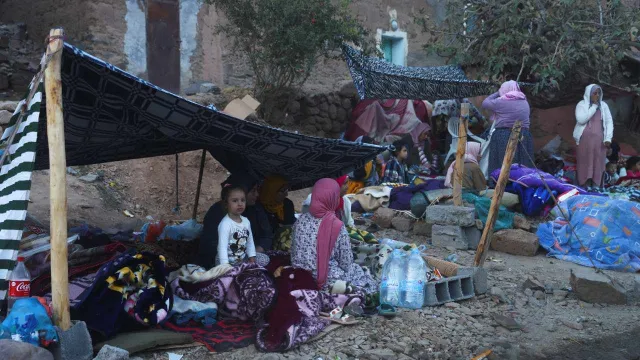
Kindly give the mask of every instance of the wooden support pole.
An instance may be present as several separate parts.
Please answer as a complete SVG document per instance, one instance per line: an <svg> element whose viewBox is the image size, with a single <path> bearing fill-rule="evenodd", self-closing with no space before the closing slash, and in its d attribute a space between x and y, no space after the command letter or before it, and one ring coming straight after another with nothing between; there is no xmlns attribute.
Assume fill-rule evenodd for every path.
<svg viewBox="0 0 640 360"><path fill-rule="evenodd" d="M201 158L200 167L197 185L197 189L195 197L194 206L192 217L192 219L198 220L197 219L197 214L202 183L207 151L203 149Z"/></svg>
<svg viewBox="0 0 640 360"><path fill-rule="evenodd" d="M67 205L66 182L66 161L62 96L61 69L64 30L60 28L50 30L46 54L49 59L45 72L46 109L48 145L50 169L50 210L51 276L53 318L56 325L64 331L70 328L69 290L68 282L67 241Z"/></svg>
<svg viewBox="0 0 640 360"><path fill-rule="evenodd" d="M519 140L521 131L521 122L517 121L512 129L505 153L499 178L498 178L488 215L487 222L485 226L479 243L476 252L474 260L474 266L482 267L486 259L492 238L494 226L499 214L499 210L501 202L509 177L512 163Z"/></svg>
<svg viewBox="0 0 640 360"><path fill-rule="evenodd" d="M459 122L458 137L455 166L453 180L453 200L455 206L462 206L462 182L464 171L464 159L466 151L469 108L469 103L462 103Z"/></svg>

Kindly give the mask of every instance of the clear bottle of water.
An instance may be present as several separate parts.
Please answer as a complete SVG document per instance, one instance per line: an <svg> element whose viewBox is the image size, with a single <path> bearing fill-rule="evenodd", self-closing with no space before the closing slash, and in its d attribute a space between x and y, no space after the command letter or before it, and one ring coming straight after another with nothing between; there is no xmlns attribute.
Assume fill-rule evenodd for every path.
<svg viewBox="0 0 640 360"><path fill-rule="evenodd" d="M403 278L403 274L405 266L405 256L401 250L395 249L387 260L383 268L382 279L380 286L380 301L382 304L386 304L394 306L400 306L400 283Z"/></svg>
<svg viewBox="0 0 640 360"><path fill-rule="evenodd" d="M401 307L416 309L422 308L424 301L424 290L427 280L427 267L425 262L420 253L420 249L413 249L409 257L405 262L404 278L400 285Z"/></svg>

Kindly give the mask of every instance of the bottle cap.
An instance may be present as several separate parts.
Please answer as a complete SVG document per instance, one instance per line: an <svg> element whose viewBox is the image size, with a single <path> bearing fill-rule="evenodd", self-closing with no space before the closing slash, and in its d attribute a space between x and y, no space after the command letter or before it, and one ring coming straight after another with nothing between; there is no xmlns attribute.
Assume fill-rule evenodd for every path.
<svg viewBox="0 0 640 360"><path fill-rule="evenodd" d="M17 259L18 262L24 262L25 260L25 258L21 256L20 255Z"/></svg>

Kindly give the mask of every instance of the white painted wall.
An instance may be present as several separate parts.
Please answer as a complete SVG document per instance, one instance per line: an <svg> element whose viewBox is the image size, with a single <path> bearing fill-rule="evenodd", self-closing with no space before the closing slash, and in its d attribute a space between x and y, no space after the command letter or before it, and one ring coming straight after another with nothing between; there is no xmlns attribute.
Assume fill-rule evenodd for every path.
<svg viewBox="0 0 640 360"><path fill-rule="evenodd" d="M128 61L127 71L135 75L139 76L146 73L147 68L146 35L146 16L145 11L141 6L144 2L136 0L124 0L127 8L127 13L125 19L127 26L124 42L124 51ZM202 5L201 1L197 0L180 0L180 37L181 43L180 54L181 88L183 89L189 86L192 81L191 59L197 47L197 36L198 14Z"/></svg>

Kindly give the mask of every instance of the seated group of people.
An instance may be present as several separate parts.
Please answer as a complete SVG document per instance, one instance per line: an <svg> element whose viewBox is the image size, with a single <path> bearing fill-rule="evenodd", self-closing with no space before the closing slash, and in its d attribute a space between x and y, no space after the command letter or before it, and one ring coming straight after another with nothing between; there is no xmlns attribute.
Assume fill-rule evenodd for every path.
<svg viewBox="0 0 640 360"><path fill-rule="evenodd" d="M235 265L244 262L257 263L264 266L269 262L268 250L284 250L290 252L292 266L306 270L313 274L322 290L334 290L337 285L340 289L357 288L367 293L377 292L377 282L369 272L355 263L345 223L352 226L350 205L345 204L346 176L337 180L327 178L319 180L314 186L302 215L296 220L293 203L287 198L289 186L284 178L277 176L267 177L261 186L251 175L237 173L230 176L222 185L221 200L212 206L205 216L203 233L200 240L199 265L207 269L224 264ZM282 229L291 229L290 246L283 246Z"/></svg>

